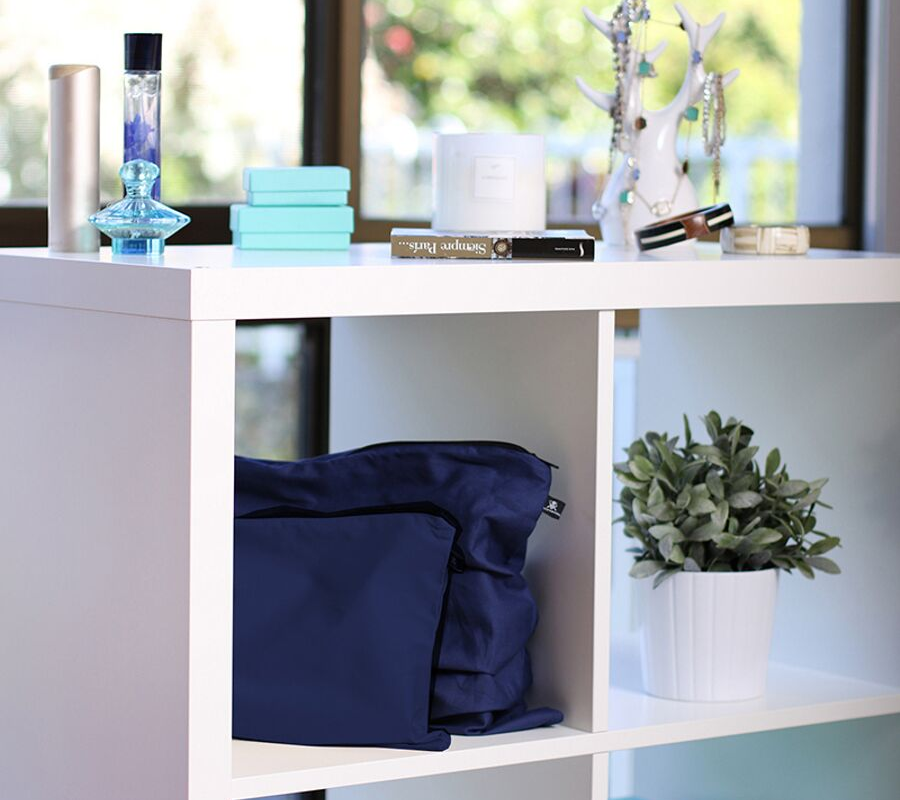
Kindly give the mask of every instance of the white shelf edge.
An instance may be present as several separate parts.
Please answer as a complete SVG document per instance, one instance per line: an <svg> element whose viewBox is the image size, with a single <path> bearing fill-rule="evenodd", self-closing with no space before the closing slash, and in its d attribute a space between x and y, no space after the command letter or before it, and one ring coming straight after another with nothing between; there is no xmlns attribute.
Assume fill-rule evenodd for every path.
<svg viewBox="0 0 900 800"><path fill-rule="evenodd" d="M359 244L344 253L245 253L227 245L171 247L159 266L118 257L113 263L107 250L98 255L51 255L41 248L0 249L0 300L183 320L273 319L550 311L599 311L631 308L720 307L900 302L900 255L844 251L815 250L802 257L723 256L714 244L657 256L601 248L596 262L491 262L391 260L387 244Z"/></svg>
<svg viewBox="0 0 900 800"><path fill-rule="evenodd" d="M231 786L232 800L443 774L709 739L900 713L900 689L777 664L772 666L771 692L759 700L729 704L682 703L653 698L637 690L612 687L610 694L611 724L618 726L602 732L588 733L563 726L488 737L455 737L450 750L442 752L402 751L371 748L314 748L233 741L235 766ZM816 689L793 704L782 693L796 681L821 683L822 700L816 700ZM632 726L623 717L623 704L633 706L639 711ZM840 692L848 696L833 700Z"/></svg>
<svg viewBox="0 0 900 800"><path fill-rule="evenodd" d="M608 751L624 750L762 732L895 714L900 714L900 690L884 686L886 694L864 698L777 709L737 712L729 716L682 721L606 731L601 737Z"/></svg>
<svg viewBox="0 0 900 800"><path fill-rule="evenodd" d="M235 761L245 762L249 760L247 751L256 750L261 759L271 763L271 771L254 774L238 774L231 779L231 800L240 800L294 792L350 786L391 780L420 777L588 755L597 752L597 735L561 726L556 727L487 737L454 737L450 750L439 752L408 751L372 748L356 748L360 760L348 760L346 755L354 750L349 748L308 748L235 741L232 749L239 754ZM291 770L292 749L298 760L307 760L311 751L322 750L323 765Z"/></svg>

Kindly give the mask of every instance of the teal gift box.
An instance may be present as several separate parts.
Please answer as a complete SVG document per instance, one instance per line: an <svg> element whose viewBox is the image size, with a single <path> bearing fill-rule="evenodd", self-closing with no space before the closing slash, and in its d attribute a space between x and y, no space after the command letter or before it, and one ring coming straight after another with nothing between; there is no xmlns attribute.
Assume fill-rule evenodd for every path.
<svg viewBox="0 0 900 800"><path fill-rule="evenodd" d="M236 248L247 250L347 250L350 245L350 233L233 233L233 243Z"/></svg>
<svg viewBox="0 0 900 800"><path fill-rule="evenodd" d="M354 229L354 220L353 209L348 206L278 206L262 207L243 204L233 204L230 213L230 229L237 233L352 233Z"/></svg>
<svg viewBox="0 0 900 800"><path fill-rule="evenodd" d="M247 203L252 206L344 206L348 204L348 191L249 191L247 195Z"/></svg>
<svg viewBox="0 0 900 800"><path fill-rule="evenodd" d="M344 167L334 166L308 166L306 167L272 168L245 168L243 175L243 189L248 192L331 191L350 191L350 170Z"/></svg>

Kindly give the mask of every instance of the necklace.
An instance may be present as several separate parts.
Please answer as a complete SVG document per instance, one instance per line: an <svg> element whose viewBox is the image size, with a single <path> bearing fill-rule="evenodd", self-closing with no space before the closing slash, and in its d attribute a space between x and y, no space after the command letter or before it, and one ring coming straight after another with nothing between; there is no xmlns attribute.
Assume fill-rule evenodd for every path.
<svg viewBox="0 0 900 800"><path fill-rule="evenodd" d="M718 199L721 177L721 149L725 141L726 136L724 87L722 75L718 73L709 73L704 81L703 98L702 133L704 144L704 153L713 158L712 167L714 202Z"/></svg>

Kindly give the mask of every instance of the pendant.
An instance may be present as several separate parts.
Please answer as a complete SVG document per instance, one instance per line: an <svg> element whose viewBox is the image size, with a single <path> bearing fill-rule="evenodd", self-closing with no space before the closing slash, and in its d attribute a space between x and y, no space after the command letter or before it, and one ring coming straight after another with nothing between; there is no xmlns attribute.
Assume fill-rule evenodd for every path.
<svg viewBox="0 0 900 800"><path fill-rule="evenodd" d="M653 214L658 217L663 217L667 215L671 212L671 205L670 201L664 199L656 202L652 205L650 209Z"/></svg>

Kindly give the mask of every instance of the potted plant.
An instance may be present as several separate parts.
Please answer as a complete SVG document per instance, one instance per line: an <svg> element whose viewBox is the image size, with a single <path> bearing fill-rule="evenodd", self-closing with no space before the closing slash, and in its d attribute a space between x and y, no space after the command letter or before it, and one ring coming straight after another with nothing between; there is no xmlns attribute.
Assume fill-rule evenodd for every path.
<svg viewBox="0 0 900 800"><path fill-rule="evenodd" d="M813 579L815 570L837 575L839 566L824 554L841 544L839 538L817 530L816 508L831 508L818 498L827 478L807 482L791 478L777 448L770 451L762 468L755 458L759 448L751 445L753 430L731 417L724 423L714 410L702 418L710 441L706 444L695 441L685 416L683 445L676 437L650 432L627 447L628 461L613 465L623 487L620 494L625 534L637 542L631 576L647 580L643 594L642 663L645 687L650 694L679 700L744 700L764 694L779 571L796 572Z"/></svg>

